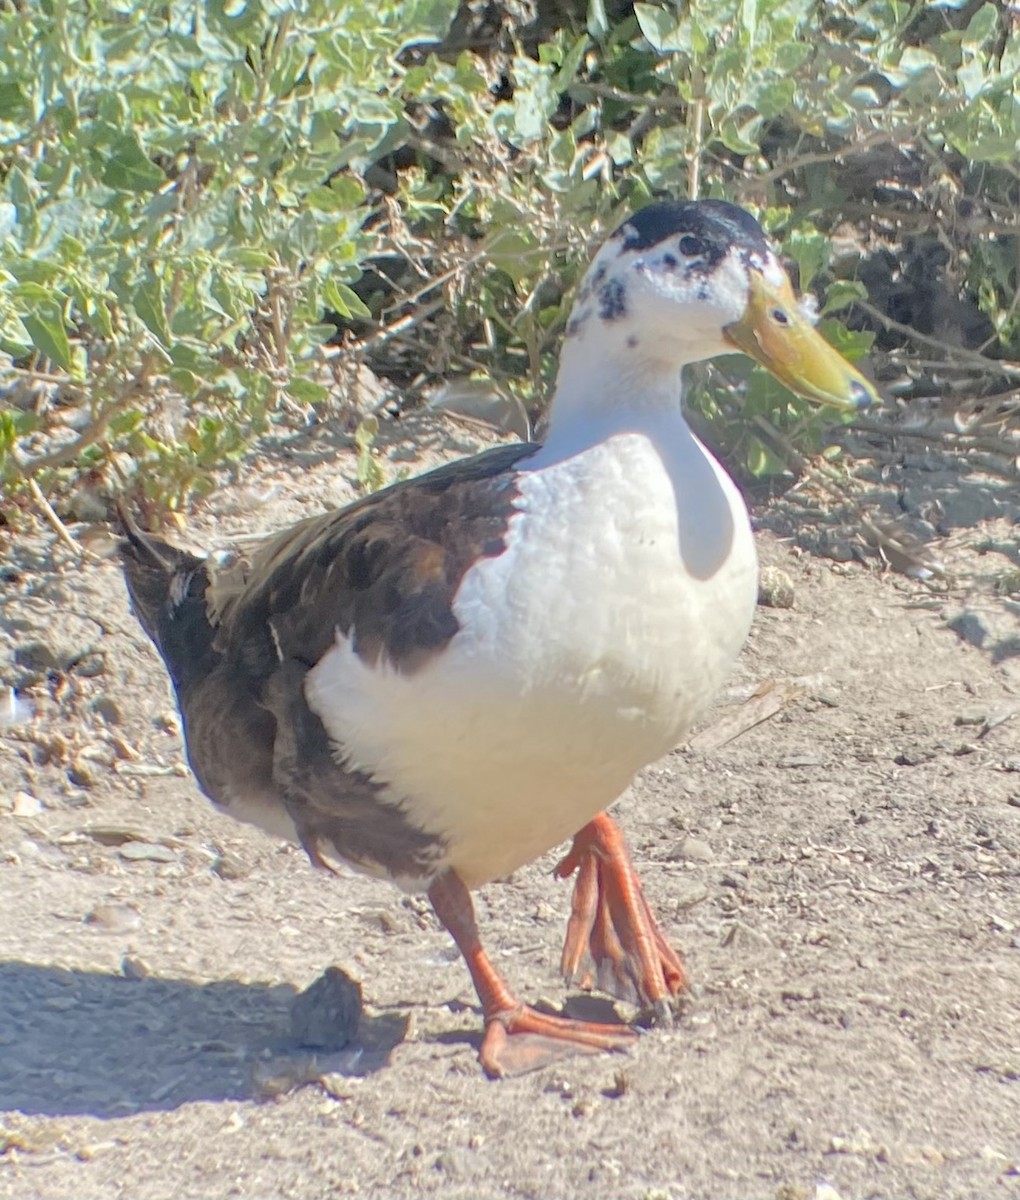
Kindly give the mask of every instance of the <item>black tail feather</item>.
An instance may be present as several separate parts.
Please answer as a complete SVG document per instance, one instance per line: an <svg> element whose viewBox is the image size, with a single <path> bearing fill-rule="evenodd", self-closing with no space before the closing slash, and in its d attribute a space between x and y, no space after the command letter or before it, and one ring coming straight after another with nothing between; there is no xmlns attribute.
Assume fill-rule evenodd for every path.
<svg viewBox="0 0 1020 1200"><path fill-rule="evenodd" d="M119 548L125 578L133 609L140 623L163 657L178 692L192 679L200 677L210 670L215 631L208 617L206 599L208 580L203 559L167 543L140 528L119 501L117 509L124 535Z"/></svg>

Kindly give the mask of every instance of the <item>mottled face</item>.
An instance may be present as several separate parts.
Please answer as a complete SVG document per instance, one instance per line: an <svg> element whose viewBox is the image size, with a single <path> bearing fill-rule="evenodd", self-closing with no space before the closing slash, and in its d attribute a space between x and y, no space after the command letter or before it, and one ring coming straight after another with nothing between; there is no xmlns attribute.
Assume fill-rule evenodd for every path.
<svg viewBox="0 0 1020 1200"><path fill-rule="evenodd" d="M863 408L876 397L872 386L820 337L796 300L787 276L757 223L745 210L721 200L656 203L644 208L619 227L597 255L581 287L567 331L567 337L617 341L637 356L675 366L738 350L748 353L794 390L810 398L843 407Z"/></svg>

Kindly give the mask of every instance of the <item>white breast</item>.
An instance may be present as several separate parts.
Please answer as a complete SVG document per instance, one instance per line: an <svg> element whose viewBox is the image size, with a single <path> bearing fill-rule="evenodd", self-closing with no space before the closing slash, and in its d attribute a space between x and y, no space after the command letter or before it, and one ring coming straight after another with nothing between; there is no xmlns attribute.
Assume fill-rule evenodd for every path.
<svg viewBox="0 0 1020 1200"><path fill-rule="evenodd" d="M639 768L670 750L719 689L748 632L756 593L756 562L746 510L734 485L684 425L673 420L667 440L648 433L621 433L563 458L546 449L527 462L520 479L519 513L512 519L504 554L481 561L465 575L453 607L462 629L433 661L411 676L363 664L343 637L309 674L305 693L347 762L379 779L421 826L448 839L448 860L470 886L504 875L561 842L619 796Z"/></svg>

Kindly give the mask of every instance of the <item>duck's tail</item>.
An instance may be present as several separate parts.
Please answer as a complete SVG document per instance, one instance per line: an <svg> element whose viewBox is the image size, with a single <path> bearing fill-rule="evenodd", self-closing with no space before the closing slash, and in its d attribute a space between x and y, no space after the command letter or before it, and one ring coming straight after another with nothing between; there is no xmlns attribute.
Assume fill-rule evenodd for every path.
<svg viewBox="0 0 1020 1200"><path fill-rule="evenodd" d="M119 547L124 574L134 613L164 660L178 693L192 680L204 676L212 666L215 629L208 615L206 597L208 582L204 559L170 544L141 529L119 501L117 509L124 535Z"/></svg>

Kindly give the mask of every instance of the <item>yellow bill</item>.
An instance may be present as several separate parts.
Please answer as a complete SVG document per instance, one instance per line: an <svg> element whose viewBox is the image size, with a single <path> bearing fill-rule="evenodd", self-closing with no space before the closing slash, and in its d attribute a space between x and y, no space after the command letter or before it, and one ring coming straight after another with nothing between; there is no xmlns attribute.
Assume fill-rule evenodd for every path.
<svg viewBox="0 0 1020 1200"><path fill-rule="evenodd" d="M789 280L784 277L781 285L770 283L758 270L751 270L748 306L743 318L723 329L725 338L735 348L750 356L790 389L806 398L846 410L860 411L879 400L873 385L824 339L800 308Z"/></svg>

